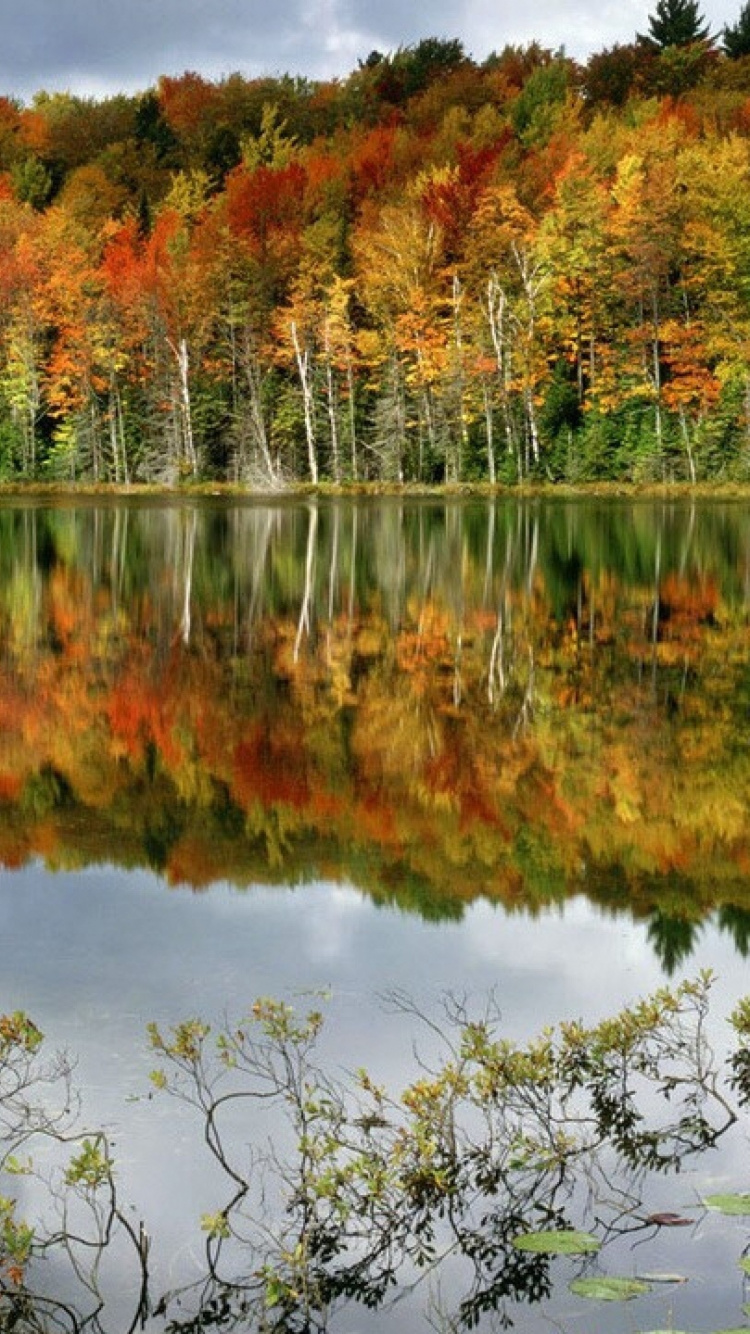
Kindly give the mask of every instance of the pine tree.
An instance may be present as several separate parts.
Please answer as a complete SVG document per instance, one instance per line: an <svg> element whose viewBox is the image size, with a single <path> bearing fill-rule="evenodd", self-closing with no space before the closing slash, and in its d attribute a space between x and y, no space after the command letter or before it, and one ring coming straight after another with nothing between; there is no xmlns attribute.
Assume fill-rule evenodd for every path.
<svg viewBox="0 0 750 1334"><path fill-rule="evenodd" d="M725 26L723 34L723 42L724 50L728 57L736 59L750 54L750 0L747 1L740 12L737 23L732 26Z"/></svg>
<svg viewBox="0 0 750 1334"><path fill-rule="evenodd" d="M646 36L639 34L639 40L656 50L663 50L675 46L685 46L710 40L709 29L699 8L697 0L658 0L655 12L649 16L649 32Z"/></svg>

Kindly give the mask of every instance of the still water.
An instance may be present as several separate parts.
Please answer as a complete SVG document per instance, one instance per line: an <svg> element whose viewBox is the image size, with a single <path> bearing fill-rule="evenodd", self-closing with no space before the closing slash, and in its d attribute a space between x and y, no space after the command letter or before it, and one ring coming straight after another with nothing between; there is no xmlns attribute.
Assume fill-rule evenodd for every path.
<svg viewBox="0 0 750 1334"><path fill-rule="evenodd" d="M205 1261L200 1215L223 1206L226 1193L202 1150L200 1122L150 1087L146 1023L243 1016L257 996L326 1000L319 1061L328 1072L350 1072L363 1065L395 1092L415 1077L414 1041L434 1055L434 1035L387 1001L397 991L433 1020L448 993L481 1010L491 992L506 1036L522 1041L563 1017L594 1022L664 983L713 968L712 1038L723 1049L728 1011L747 992L750 939L750 522L741 504L389 502L6 505L0 510L0 916L4 946L0 1009L28 1011L52 1046L75 1054L84 1123L112 1129L120 1192L151 1233L149 1329L189 1316L190 1301L158 1311L160 1294L201 1277ZM627 1304L585 1302L567 1289L582 1262L555 1259L549 1292L523 1294L479 1315L481 1329L509 1316L520 1330L716 1330L741 1326L747 1294L737 1260L750 1236L746 1223L697 1208L706 1192L750 1190L743 1124L708 1154L642 1185L645 1210L689 1212L692 1224L624 1238L594 1272L680 1274ZM377 1313L345 1302L331 1319L331 1330L453 1329L463 1276L451 1266ZM128 1330L137 1284L125 1256L110 1257L100 1329ZM73 1301L63 1269L40 1279L47 1295ZM205 1305L194 1329L228 1324L226 1312ZM572 1225L595 1226L596 1215L576 1194ZM24 1178L11 1191L24 1203Z"/></svg>

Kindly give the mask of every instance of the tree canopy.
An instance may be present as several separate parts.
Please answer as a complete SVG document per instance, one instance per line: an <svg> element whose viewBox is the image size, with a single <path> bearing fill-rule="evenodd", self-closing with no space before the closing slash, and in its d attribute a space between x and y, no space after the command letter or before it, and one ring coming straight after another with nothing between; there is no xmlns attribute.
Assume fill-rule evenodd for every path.
<svg viewBox="0 0 750 1334"><path fill-rule="evenodd" d="M0 480L178 484L201 479L277 487L293 482L420 484L600 479L689 480L750 477L750 257L746 200L750 153L750 69L742 57L750 16L746 5L718 52L693 0L660 0L647 38L594 54L585 66L543 45L507 46L478 65L456 39L428 38L392 53L374 52L341 81L228 76L214 83L195 71L164 77L139 96L97 100L42 92L26 107L0 97Z"/></svg>
<svg viewBox="0 0 750 1334"><path fill-rule="evenodd" d="M750 55L750 0L743 5L736 23L725 27L723 33L723 45L725 53L732 59L736 59Z"/></svg>
<svg viewBox="0 0 750 1334"><path fill-rule="evenodd" d="M697 0L658 0L655 11L649 16L649 32L642 40L660 50L664 50L672 46L685 46L697 42L709 40L709 28L702 14Z"/></svg>

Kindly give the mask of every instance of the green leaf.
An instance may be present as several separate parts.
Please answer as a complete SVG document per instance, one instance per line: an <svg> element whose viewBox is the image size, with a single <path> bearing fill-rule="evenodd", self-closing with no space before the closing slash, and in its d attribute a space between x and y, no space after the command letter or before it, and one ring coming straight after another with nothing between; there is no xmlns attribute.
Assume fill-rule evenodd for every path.
<svg viewBox="0 0 750 1334"><path fill-rule="evenodd" d="M207 1233L213 1238L226 1239L230 1237L231 1233L228 1221L223 1212L218 1212L214 1213L205 1213L201 1215L200 1224L202 1230Z"/></svg>
<svg viewBox="0 0 750 1334"><path fill-rule="evenodd" d="M738 1263L741 1269L750 1274L750 1256L741 1257Z"/></svg>
<svg viewBox="0 0 750 1334"><path fill-rule="evenodd" d="M602 1277L600 1278L578 1279L571 1282L569 1286L571 1292L588 1299L607 1301L623 1301L632 1299L650 1291L650 1284L632 1278L612 1277Z"/></svg>
<svg viewBox="0 0 750 1334"><path fill-rule="evenodd" d="M267 1307L272 1308L280 1303L285 1294L285 1286L277 1276L268 1276L266 1283L266 1291L265 1298Z"/></svg>
<svg viewBox="0 0 750 1334"><path fill-rule="evenodd" d="M100 1186L110 1179L112 1165L106 1154L102 1149L101 1141L98 1137L94 1139L84 1139L79 1152L71 1157L65 1175L66 1184L73 1185L77 1184L93 1188Z"/></svg>
<svg viewBox="0 0 750 1334"><path fill-rule="evenodd" d="M704 1203L710 1208L728 1215L745 1216L750 1215L750 1194L715 1194L704 1198Z"/></svg>
<svg viewBox="0 0 750 1334"><path fill-rule="evenodd" d="M511 1241L515 1249L528 1252L556 1255L578 1255L598 1251L601 1245L600 1241L590 1233L572 1230L555 1230L521 1234Z"/></svg>
<svg viewBox="0 0 750 1334"><path fill-rule="evenodd" d="M32 1160L29 1158L24 1162L20 1160L14 1155L9 1155L5 1162L4 1167L6 1172L11 1175L29 1175L32 1170Z"/></svg>

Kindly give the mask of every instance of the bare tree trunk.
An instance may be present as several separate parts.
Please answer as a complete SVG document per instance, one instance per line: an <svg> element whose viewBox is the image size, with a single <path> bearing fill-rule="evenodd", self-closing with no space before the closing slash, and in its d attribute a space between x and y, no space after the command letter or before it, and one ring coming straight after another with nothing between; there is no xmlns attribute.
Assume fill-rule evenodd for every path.
<svg viewBox="0 0 750 1334"><path fill-rule="evenodd" d="M117 431L119 438L121 453L124 480L125 484L129 486L131 480L128 459L121 398L118 390L115 390L116 396L115 400L117 427Z"/></svg>
<svg viewBox="0 0 750 1334"><path fill-rule="evenodd" d="M121 480L120 459L116 394L114 380L111 380L109 394L109 425L110 447L112 455L114 472L114 480L118 485Z"/></svg>
<svg viewBox="0 0 750 1334"><path fill-rule="evenodd" d="M536 406L534 400L533 386L527 385L524 395L525 404L532 454L535 463L539 463L540 453L539 436L536 412Z"/></svg>
<svg viewBox="0 0 750 1334"><path fill-rule="evenodd" d="M468 431L464 406L464 394L463 335L461 319L461 309L463 294L459 277L454 273L452 285L454 335L457 366L456 384L458 399L458 432L459 440L456 465L456 480L461 481L463 458L468 450Z"/></svg>
<svg viewBox="0 0 750 1334"><path fill-rule="evenodd" d="M681 406L679 415L681 428L687 456L690 479L692 485L696 484L696 471L689 426L684 409Z"/></svg>
<svg viewBox="0 0 750 1334"><path fill-rule="evenodd" d="M536 336L536 323L537 301L544 282L544 276L539 265L531 266L527 253L514 243L513 249L523 288L527 310L525 334L526 352L524 370L524 406L532 455L535 464L539 462L540 455L539 436L534 395L533 355Z"/></svg>
<svg viewBox="0 0 750 1334"><path fill-rule="evenodd" d="M347 383L349 402L349 420L350 424L352 480L356 482L358 478L357 451L356 410L354 375L350 357L347 361Z"/></svg>
<svg viewBox="0 0 750 1334"><path fill-rule="evenodd" d="M314 485L318 484L318 467L316 453L313 394L310 379L309 354L309 348L302 348L299 339L296 321L292 321L290 327L292 339L299 375L303 399L303 406L310 475Z"/></svg>
<svg viewBox="0 0 750 1334"><path fill-rule="evenodd" d="M517 440L513 425L513 418L510 393L510 383L512 372L510 343L508 333L508 304L507 295L500 283L497 274L493 272L488 279L486 303L483 308L488 324L496 360L507 453L516 459L519 481L523 478L523 459L521 443Z"/></svg>
<svg viewBox="0 0 750 1334"><path fill-rule="evenodd" d="M244 361L245 375L249 396L250 419L254 440L260 452L263 466L268 482L273 484L279 480L270 451L267 427L263 412L261 390L261 374L257 362L248 347L245 353Z"/></svg>
<svg viewBox="0 0 750 1334"><path fill-rule="evenodd" d="M327 407L329 420L334 481L338 483L341 479L339 452L339 441L337 411L336 394L331 356L330 335L328 321L324 320L324 339Z"/></svg>
<svg viewBox="0 0 750 1334"><path fill-rule="evenodd" d="M658 448L660 455L662 450L663 436L661 402L661 371L659 357L659 335L658 312L655 300L654 305L654 334L652 342L652 365L654 389L655 427Z"/></svg>
<svg viewBox="0 0 750 1334"><path fill-rule="evenodd" d="M487 451L489 480L492 485L496 485L496 469L494 443L494 429L491 397L486 380L484 378L482 384L485 414Z"/></svg>
<svg viewBox="0 0 750 1334"><path fill-rule="evenodd" d="M193 428L189 373L189 352L186 338L182 337L177 345L168 337L167 343L175 358L177 364L179 399L180 439L181 452L186 456L191 473L195 478L198 470Z"/></svg>

